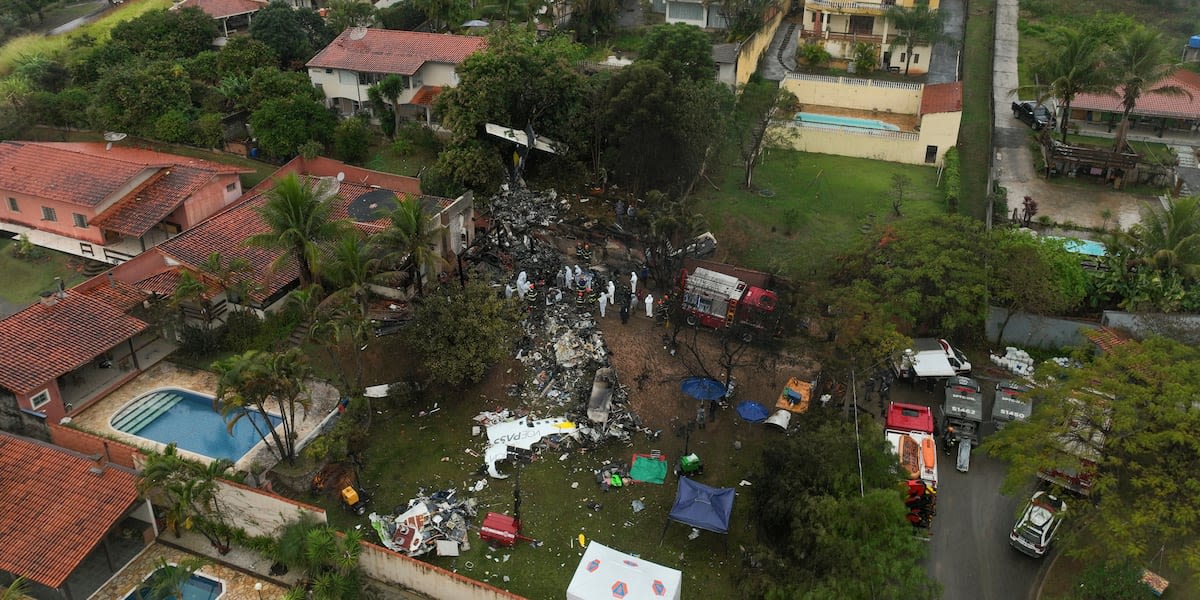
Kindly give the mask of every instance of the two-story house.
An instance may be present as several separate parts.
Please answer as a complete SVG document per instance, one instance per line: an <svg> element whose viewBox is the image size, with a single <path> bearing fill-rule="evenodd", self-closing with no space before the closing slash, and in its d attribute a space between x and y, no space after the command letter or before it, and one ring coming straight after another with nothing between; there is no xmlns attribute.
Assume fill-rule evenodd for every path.
<svg viewBox="0 0 1200 600"><path fill-rule="evenodd" d="M405 90L398 98L387 100L396 104L395 108L401 117L418 118L427 123L432 123L432 102L445 86L456 86L459 80L455 69L466 57L485 46L486 40L480 37L350 27L307 63L309 77L313 84L324 93L328 105L342 115L352 115L368 107L368 88L391 75L403 77Z"/></svg>
<svg viewBox="0 0 1200 600"><path fill-rule="evenodd" d="M37 245L105 262L120 263L197 224L242 196L239 174L249 169L130 147L100 143L61 143L0 141L0 231L26 236Z"/></svg>
<svg viewBox="0 0 1200 600"><path fill-rule="evenodd" d="M898 32L886 17L887 10L893 7L910 8L920 5L927 5L931 11L939 8L939 0L806 0L803 7L801 38L810 43L822 43L827 51L836 59L852 59L855 46L862 41L877 48L881 68L897 71L903 71L907 62L909 73L915 75L926 73L932 52L931 44L916 45L910 58L903 47L889 48Z"/></svg>

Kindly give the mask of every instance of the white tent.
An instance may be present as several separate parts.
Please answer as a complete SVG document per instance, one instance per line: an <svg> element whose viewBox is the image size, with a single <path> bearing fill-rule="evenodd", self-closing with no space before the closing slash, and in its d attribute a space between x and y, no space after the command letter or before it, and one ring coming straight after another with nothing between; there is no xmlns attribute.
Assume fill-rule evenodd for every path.
<svg viewBox="0 0 1200 600"><path fill-rule="evenodd" d="M659 565L610 548L591 540L580 562L566 593L567 600L660 600L680 600L681 571Z"/></svg>

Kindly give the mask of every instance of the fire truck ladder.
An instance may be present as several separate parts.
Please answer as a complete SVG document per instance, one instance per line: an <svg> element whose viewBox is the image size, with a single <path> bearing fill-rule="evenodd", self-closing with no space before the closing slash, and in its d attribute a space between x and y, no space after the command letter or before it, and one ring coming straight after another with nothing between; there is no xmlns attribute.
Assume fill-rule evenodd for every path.
<svg viewBox="0 0 1200 600"><path fill-rule="evenodd" d="M736 314L739 300L745 292L746 284L743 282L739 281L736 287L736 298L730 298L727 307L727 311L725 321L725 327L731 327L734 321Z"/></svg>

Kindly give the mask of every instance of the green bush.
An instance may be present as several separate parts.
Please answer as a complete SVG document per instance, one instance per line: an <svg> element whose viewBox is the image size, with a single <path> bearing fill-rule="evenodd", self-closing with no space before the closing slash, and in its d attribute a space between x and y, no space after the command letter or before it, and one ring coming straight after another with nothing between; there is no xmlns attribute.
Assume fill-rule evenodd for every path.
<svg viewBox="0 0 1200 600"><path fill-rule="evenodd" d="M192 141L193 136L192 127L193 119L188 112L178 109L172 109L163 114L155 121L153 129L155 138L161 140L174 143L187 143Z"/></svg>
<svg viewBox="0 0 1200 600"><path fill-rule="evenodd" d="M368 149L372 136L369 125L365 117L357 116L345 120L338 124L334 131L334 151L337 158L345 162L355 164L362 164L368 156Z"/></svg>
<svg viewBox="0 0 1200 600"><path fill-rule="evenodd" d="M221 124L221 115L216 113L203 113L195 122L193 134L193 143L202 148L212 148L219 149L223 147L224 136Z"/></svg>
<svg viewBox="0 0 1200 600"><path fill-rule="evenodd" d="M943 188L947 211L950 213L956 213L958 208L961 191L960 168L960 160L958 151L956 147L952 147L944 154Z"/></svg>
<svg viewBox="0 0 1200 600"><path fill-rule="evenodd" d="M185 323L180 330L180 343L179 352L185 356L192 358L201 358L216 355L220 350L225 329L221 327L209 328Z"/></svg>
<svg viewBox="0 0 1200 600"><path fill-rule="evenodd" d="M258 317L257 313L249 310L232 310L226 316L226 327L227 331L222 344L224 350L240 353L256 348L255 344L259 341L259 336L263 328L263 320Z"/></svg>
<svg viewBox="0 0 1200 600"><path fill-rule="evenodd" d="M827 65L832 60L832 56L822 43L807 43L798 47L797 54L797 58L801 60L807 65L815 67L821 67Z"/></svg>
<svg viewBox="0 0 1200 600"><path fill-rule="evenodd" d="M418 123L409 121L409 122L402 123L395 136L397 140L404 139L409 141L416 148L436 153L441 147L441 143L436 134L433 130Z"/></svg>

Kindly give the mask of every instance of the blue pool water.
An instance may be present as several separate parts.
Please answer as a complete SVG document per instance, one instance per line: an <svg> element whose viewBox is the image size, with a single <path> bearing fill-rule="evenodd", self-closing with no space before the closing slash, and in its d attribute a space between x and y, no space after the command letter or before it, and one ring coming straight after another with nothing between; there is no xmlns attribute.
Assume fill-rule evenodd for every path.
<svg viewBox="0 0 1200 600"><path fill-rule="evenodd" d="M142 395L125 406L111 418L110 423L114 429L165 444L176 443L178 448L213 458L223 458L235 462L262 439L254 426L264 433L281 422L281 418L252 410L235 425L232 432L228 431L225 419L214 407L214 397L178 388L163 388Z"/></svg>
<svg viewBox="0 0 1200 600"><path fill-rule="evenodd" d="M879 120L837 116L804 112L800 112L795 117L796 121L808 124L837 126L844 127L890 131L900 131L899 127Z"/></svg>
<svg viewBox="0 0 1200 600"><path fill-rule="evenodd" d="M194 574L181 586L182 600L217 600L223 593L223 584L219 581L198 574ZM125 600L142 600L153 597L151 593L152 586L156 577L160 576L161 570L151 574L140 587L132 591L126 596Z"/></svg>
<svg viewBox="0 0 1200 600"><path fill-rule="evenodd" d="M1093 257L1102 257L1106 256L1106 245L1100 242L1089 240L1048 236L1052 239L1062 240L1065 249L1071 252Z"/></svg>

